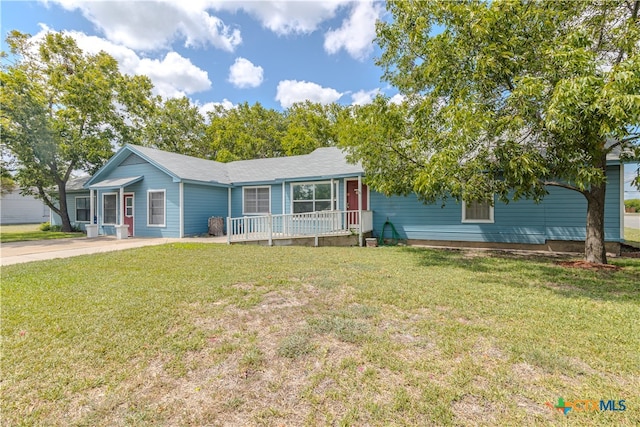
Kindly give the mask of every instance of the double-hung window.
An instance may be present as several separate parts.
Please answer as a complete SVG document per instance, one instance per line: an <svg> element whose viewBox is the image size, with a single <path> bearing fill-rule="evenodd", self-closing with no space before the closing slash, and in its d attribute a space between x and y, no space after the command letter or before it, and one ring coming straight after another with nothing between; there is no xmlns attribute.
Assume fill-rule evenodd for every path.
<svg viewBox="0 0 640 427"><path fill-rule="evenodd" d="M300 213L330 210L337 208L336 202L337 198L337 184L333 194L333 201L332 198L331 182L323 182L321 183L315 183L293 184L292 187L293 198L292 196L293 208L293 213Z"/></svg>
<svg viewBox="0 0 640 427"><path fill-rule="evenodd" d="M471 223L494 223L494 207L488 202L482 202L474 201L472 202L463 202L462 211L462 222Z"/></svg>
<svg viewBox="0 0 640 427"><path fill-rule="evenodd" d="M102 219L103 224L117 224L117 193L107 193L103 194Z"/></svg>
<svg viewBox="0 0 640 427"><path fill-rule="evenodd" d="M165 190L148 190L148 214L147 221L149 226L153 226L162 227L166 225L166 203Z"/></svg>
<svg viewBox="0 0 640 427"><path fill-rule="evenodd" d="M243 190L243 214L266 214L270 213L270 187L266 186L267 187L245 187Z"/></svg>
<svg viewBox="0 0 640 427"><path fill-rule="evenodd" d="M76 205L76 222L91 222L90 215L90 197L76 197L75 201Z"/></svg>

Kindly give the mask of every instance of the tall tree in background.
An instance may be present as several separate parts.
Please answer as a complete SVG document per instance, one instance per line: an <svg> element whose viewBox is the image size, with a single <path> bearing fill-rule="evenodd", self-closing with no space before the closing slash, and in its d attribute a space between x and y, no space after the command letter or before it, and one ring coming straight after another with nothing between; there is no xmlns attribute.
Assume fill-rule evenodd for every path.
<svg viewBox="0 0 640 427"><path fill-rule="evenodd" d="M92 174L113 154L113 146L131 141L136 142L133 124L141 122L145 112L145 101L149 99L152 86L148 78L140 76L132 77L120 74L116 61L104 52L93 55L84 54L72 38L58 33L48 33L41 41L35 42L28 35L13 30L6 39L12 55L4 55L0 77L2 110L0 121L3 142L15 159L17 171L14 177L24 193L36 195L54 212L61 217L63 231L71 231L66 198L66 184L74 170L83 170Z"/></svg>
<svg viewBox="0 0 640 427"><path fill-rule="evenodd" d="M203 144L205 143L206 127L205 119L199 111L197 106L193 105L187 97L167 99L163 101L157 100L157 105L152 110L142 128L141 144L166 151L189 155L206 157L206 152L203 153Z"/></svg>
<svg viewBox="0 0 640 427"><path fill-rule="evenodd" d="M274 157L282 156L283 152L281 142L285 127L284 117L282 113L263 107L259 102L251 106L245 102L231 109L218 108L209 114L209 124L206 131L206 135L208 147L205 157L215 160L225 162L237 160Z"/></svg>
<svg viewBox="0 0 640 427"><path fill-rule="evenodd" d="M333 146L337 145L336 123L339 116L345 108L339 105L334 103L327 105L307 101L303 103L296 103L284 112L286 120L286 130L282 139L282 145L285 155L298 155L307 154L320 147Z"/></svg>
<svg viewBox="0 0 640 427"><path fill-rule="evenodd" d="M378 64L384 68L384 78L399 89L407 98L405 118L383 100L353 115L362 123L371 122L391 110L391 117L385 119L391 129L363 129L362 133L343 133L345 143L351 147L353 158L362 162L374 186L389 194L413 191L427 203L450 196L458 200L493 200L494 193L503 201L531 198L539 202L547 193L547 186L556 186L579 192L587 201L585 256L589 262L606 263L604 240L604 215L607 155L618 153L636 159L640 157L638 142L640 122L640 44L639 1L558 2L554 1L466 1L454 2L389 0L387 4L392 20L377 23L377 40L383 52ZM406 171L406 178L397 181L397 167ZM373 134L381 136L380 140L367 140ZM403 121L404 130L399 128L398 121Z"/></svg>

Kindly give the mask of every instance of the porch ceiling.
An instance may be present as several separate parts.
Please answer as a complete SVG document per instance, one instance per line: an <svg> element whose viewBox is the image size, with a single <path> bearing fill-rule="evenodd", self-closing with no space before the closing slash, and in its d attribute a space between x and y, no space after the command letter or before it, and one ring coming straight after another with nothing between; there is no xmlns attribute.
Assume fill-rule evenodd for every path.
<svg viewBox="0 0 640 427"><path fill-rule="evenodd" d="M134 177L118 178L104 180L90 185L89 189L99 190L108 189L119 188L127 186L137 182L143 179L143 176L138 176Z"/></svg>

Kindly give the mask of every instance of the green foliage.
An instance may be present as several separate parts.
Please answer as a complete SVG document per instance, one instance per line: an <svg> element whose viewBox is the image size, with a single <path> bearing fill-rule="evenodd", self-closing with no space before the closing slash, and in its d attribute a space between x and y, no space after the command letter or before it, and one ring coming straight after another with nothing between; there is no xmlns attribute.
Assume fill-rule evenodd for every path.
<svg viewBox="0 0 640 427"><path fill-rule="evenodd" d="M285 112L286 124L286 131L282 139L282 147L286 155L296 155L307 154L320 147L333 146L337 144L337 133L336 124L339 116L345 109L337 104L324 105L305 101L307 102L295 104Z"/></svg>
<svg viewBox="0 0 640 427"><path fill-rule="evenodd" d="M197 107L186 97L167 99L162 102L156 99L158 103L149 115L141 135L143 145L166 151L189 155L200 155L205 143L206 124L205 119L200 113Z"/></svg>
<svg viewBox="0 0 640 427"><path fill-rule="evenodd" d="M390 106L384 98L355 112L353 120L341 134L341 141L351 149L353 159L362 161L372 186L386 193L416 192L424 201L433 202L451 197L459 200L491 200L494 193L504 202L528 197L539 202L546 194L545 185L556 185L581 192L590 202L591 218L602 218L605 194L607 154L622 152L625 159L640 158L639 134L640 124L640 29L638 23L638 2L486 2L388 1L387 6L391 19L377 23L377 41L383 52L377 63L384 69L384 78L399 89L407 99L402 107ZM588 240L594 238L601 252L590 258L604 262L604 230L595 219L588 227Z"/></svg>
<svg viewBox="0 0 640 427"><path fill-rule="evenodd" d="M640 212L640 199L627 199L629 200L625 200L624 203L625 208L635 208L636 212Z"/></svg>
<svg viewBox="0 0 640 427"><path fill-rule="evenodd" d="M335 145L337 140L337 130L336 126L339 116L345 112L344 108L336 104L324 105L308 102L296 104L284 112L268 109L257 103L250 106L247 102L228 110L220 106L209 114L209 123L206 128L204 142L192 153L199 157L208 158L223 162L238 160L308 154L317 148Z"/></svg>
<svg viewBox="0 0 640 427"><path fill-rule="evenodd" d="M281 142L285 129L284 115L274 110L268 109L257 103L252 106L245 102L231 109L226 109L219 107L213 112L209 114L210 123L206 130L206 134L208 145L205 157L224 162L235 160L260 158L277 157L283 155Z"/></svg>
<svg viewBox="0 0 640 427"><path fill-rule="evenodd" d="M43 222L39 227L40 231L49 231L51 230L51 226L50 222Z"/></svg>
<svg viewBox="0 0 640 427"><path fill-rule="evenodd" d="M92 174L111 156L113 145L137 141L133 130L146 112L146 101L150 96L151 84L148 78L140 76L131 77L120 74L115 59L103 52L93 55L86 54L77 46L73 38L59 33L49 33L40 41L33 41L29 35L12 30L6 40L12 54L11 61L4 55L0 76L2 112L0 125L5 146L16 161L16 173L14 177L24 192L36 195L61 217L65 230L71 230L65 199L65 186L73 170L83 170Z"/></svg>

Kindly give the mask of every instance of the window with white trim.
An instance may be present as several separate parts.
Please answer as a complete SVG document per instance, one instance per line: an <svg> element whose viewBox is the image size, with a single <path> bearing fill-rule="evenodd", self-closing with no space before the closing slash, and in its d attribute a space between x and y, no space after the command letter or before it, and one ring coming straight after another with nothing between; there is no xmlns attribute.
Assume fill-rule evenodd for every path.
<svg viewBox="0 0 640 427"><path fill-rule="evenodd" d="M90 222L90 196L75 197L76 213L76 222Z"/></svg>
<svg viewBox="0 0 640 427"><path fill-rule="evenodd" d="M479 201L467 202L463 201L462 212L462 222L477 223L494 223L494 207L488 202L477 202Z"/></svg>
<svg viewBox="0 0 640 427"><path fill-rule="evenodd" d="M165 226L166 210L166 203L165 190L148 190L148 211L147 224L150 226Z"/></svg>
<svg viewBox="0 0 640 427"><path fill-rule="evenodd" d="M310 183L292 184L292 193L293 213L301 213L328 210L332 210L332 194L330 182L320 182L316 183ZM334 185L333 198L333 209L337 209L337 198L338 194L336 181Z"/></svg>
<svg viewBox="0 0 640 427"><path fill-rule="evenodd" d="M266 214L270 213L270 189L269 185L264 187L243 187L243 214Z"/></svg>
<svg viewBox="0 0 640 427"><path fill-rule="evenodd" d="M117 193L103 193L102 216L102 224L117 224Z"/></svg>

